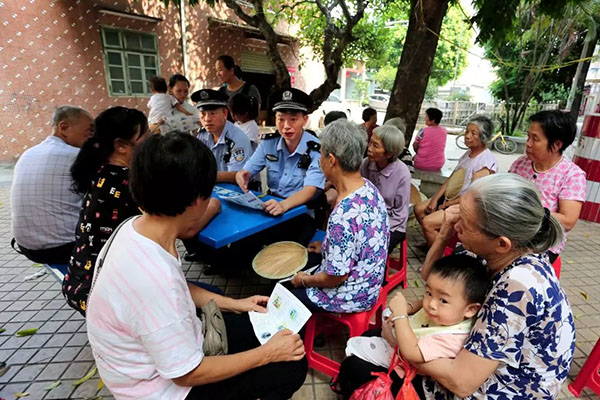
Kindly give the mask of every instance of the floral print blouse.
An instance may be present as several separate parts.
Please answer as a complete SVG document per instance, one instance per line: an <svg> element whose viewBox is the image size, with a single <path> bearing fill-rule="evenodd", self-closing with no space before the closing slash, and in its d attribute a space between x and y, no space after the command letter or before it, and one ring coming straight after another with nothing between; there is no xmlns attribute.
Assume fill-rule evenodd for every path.
<svg viewBox="0 0 600 400"><path fill-rule="evenodd" d="M490 290L464 348L483 358L500 361L500 365L476 392L465 398L473 399L554 399L559 393L569 371L573 357L575 342L575 329L573 315L565 293L560 286L553 269L543 255L524 255L493 277ZM430 378L423 381L427 399L459 399Z"/></svg>
<svg viewBox="0 0 600 400"><path fill-rule="evenodd" d="M348 274L347 280L335 288L307 288L307 295L314 304L328 311L348 313L368 310L373 307L378 298L385 271L389 233L387 211L385 201L375 186L369 180L364 180L364 185L340 201L333 211L329 219L325 238L322 244L323 261L320 267L315 273L324 272L333 276L340 276Z"/></svg>

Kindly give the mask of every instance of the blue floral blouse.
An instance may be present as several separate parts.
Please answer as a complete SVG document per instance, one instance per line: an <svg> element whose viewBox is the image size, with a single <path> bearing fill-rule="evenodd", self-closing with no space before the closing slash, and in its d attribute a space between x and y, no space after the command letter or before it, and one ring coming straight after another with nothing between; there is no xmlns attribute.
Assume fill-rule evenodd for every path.
<svg viewBox="0 0 600 400"><path fill-rule="evenodd" d="M551 265L541 255L527 255L519 258L492 279L491 288L483 305L477 316L477 320L465 345L467 350L481 357L501 361L497 369L469 399L554 399L559 393L569 371L573 357L575 342L575 329L573 315L565 293L560 286ZM459 398L428 377L424 382L426 398L438 400Z"/></svg>
<svg viewBox="0 0 600 400"><path fill-rule="evenodd" d="M325 238L322 244L323 262L315 273L324 272L335 277L348 274L347 280L335 288L307 288L307 294L311 301L323 309L333 312L358 312L371 309L377 301L384 277L389 237L389 228L386 204L376 187L367 179L364 185L340 201L333 211L329 219Z"/></svg>

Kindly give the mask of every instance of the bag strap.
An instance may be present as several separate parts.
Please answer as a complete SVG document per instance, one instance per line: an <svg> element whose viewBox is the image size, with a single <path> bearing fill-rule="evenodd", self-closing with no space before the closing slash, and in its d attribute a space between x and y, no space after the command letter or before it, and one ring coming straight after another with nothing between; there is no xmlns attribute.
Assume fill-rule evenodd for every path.
<svg viewBox="0 0 600 400"><path fill-rule="evenodd" d="M399 348L397 345L394 349L393 355L390 364L387 374L389 376L394 369L398 366L400 365L401 361L399 354Z"/></svg>
<svg viewBox="0 0 600 400"><path fill-rule="evenodd" d="M88 295L88 299L90 298L91 294L96 282L98 276L103 266L105 256L110 248L114 239L121 228L124 225L129 221L138 216L132 216L121 222L113 232L106 243L103 247L100 253L97 258L95 269L90 290Z"/></svg>

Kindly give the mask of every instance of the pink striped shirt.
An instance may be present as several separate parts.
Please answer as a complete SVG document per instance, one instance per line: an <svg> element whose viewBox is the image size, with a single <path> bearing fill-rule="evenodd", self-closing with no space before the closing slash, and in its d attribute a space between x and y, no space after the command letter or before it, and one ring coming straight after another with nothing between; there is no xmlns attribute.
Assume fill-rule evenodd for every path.
<svg viewBox="0 0 600 400"><path fill-rule="evenodd" d="M174 257L153 241L135 231L132 220L126 223L117 234L105 259L103 267L89 296L86 316L89 342L102 380L116 399L147 399L151 400L166 399L185 399L190 389L175 385L171 379L185 375L199 365L204 355L202 349L203 340L201 323L196 314L196 309L181 268L180 260Z"/></svg>

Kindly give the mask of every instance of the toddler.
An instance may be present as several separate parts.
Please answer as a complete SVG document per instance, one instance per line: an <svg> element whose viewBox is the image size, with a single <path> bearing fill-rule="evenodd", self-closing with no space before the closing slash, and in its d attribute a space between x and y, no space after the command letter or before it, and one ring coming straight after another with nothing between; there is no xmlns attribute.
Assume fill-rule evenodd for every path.
<svg viewBox="0 0 600 400"><path fill-rule="evenodd" d="M255 97L248 96L242 93L236 93L228 100L228 106L233 119L238 127L247 135L251 143L252 150L254 151L258 145L259 139L258 130L258 126L256 122L258 106L257 101Z"/></svg>
<svg viewBox="0 0 600 400"><path fill-rule="evenodd" d="M465 254L454 254L440 259L434 263L426 283L424 298L414 304L408 303L400 291L390 302L386 317L385 312L381 337L356 337L349 339L346 349L347 356L353 355L379 366L388 368L396 346L403 357L411 363L421 363L440 358L454 358L461 351L470 331L476 315L485 299L489 281L487 269L479 260ZM400 378L405 377L402 368L395 368L396 372Z"/></svg>
<svg viewBox="0 0 600 400"><path fill-rule="evenodd" d="M152 95L147 105L149 106L148 122L151 124L162 124L168 117L172 116L172 112L173 108L188 116L192 114L187 111L178 101L175 97L167 93L167 84L164 78L156 76L150 79L149 82Z"/></svg>

